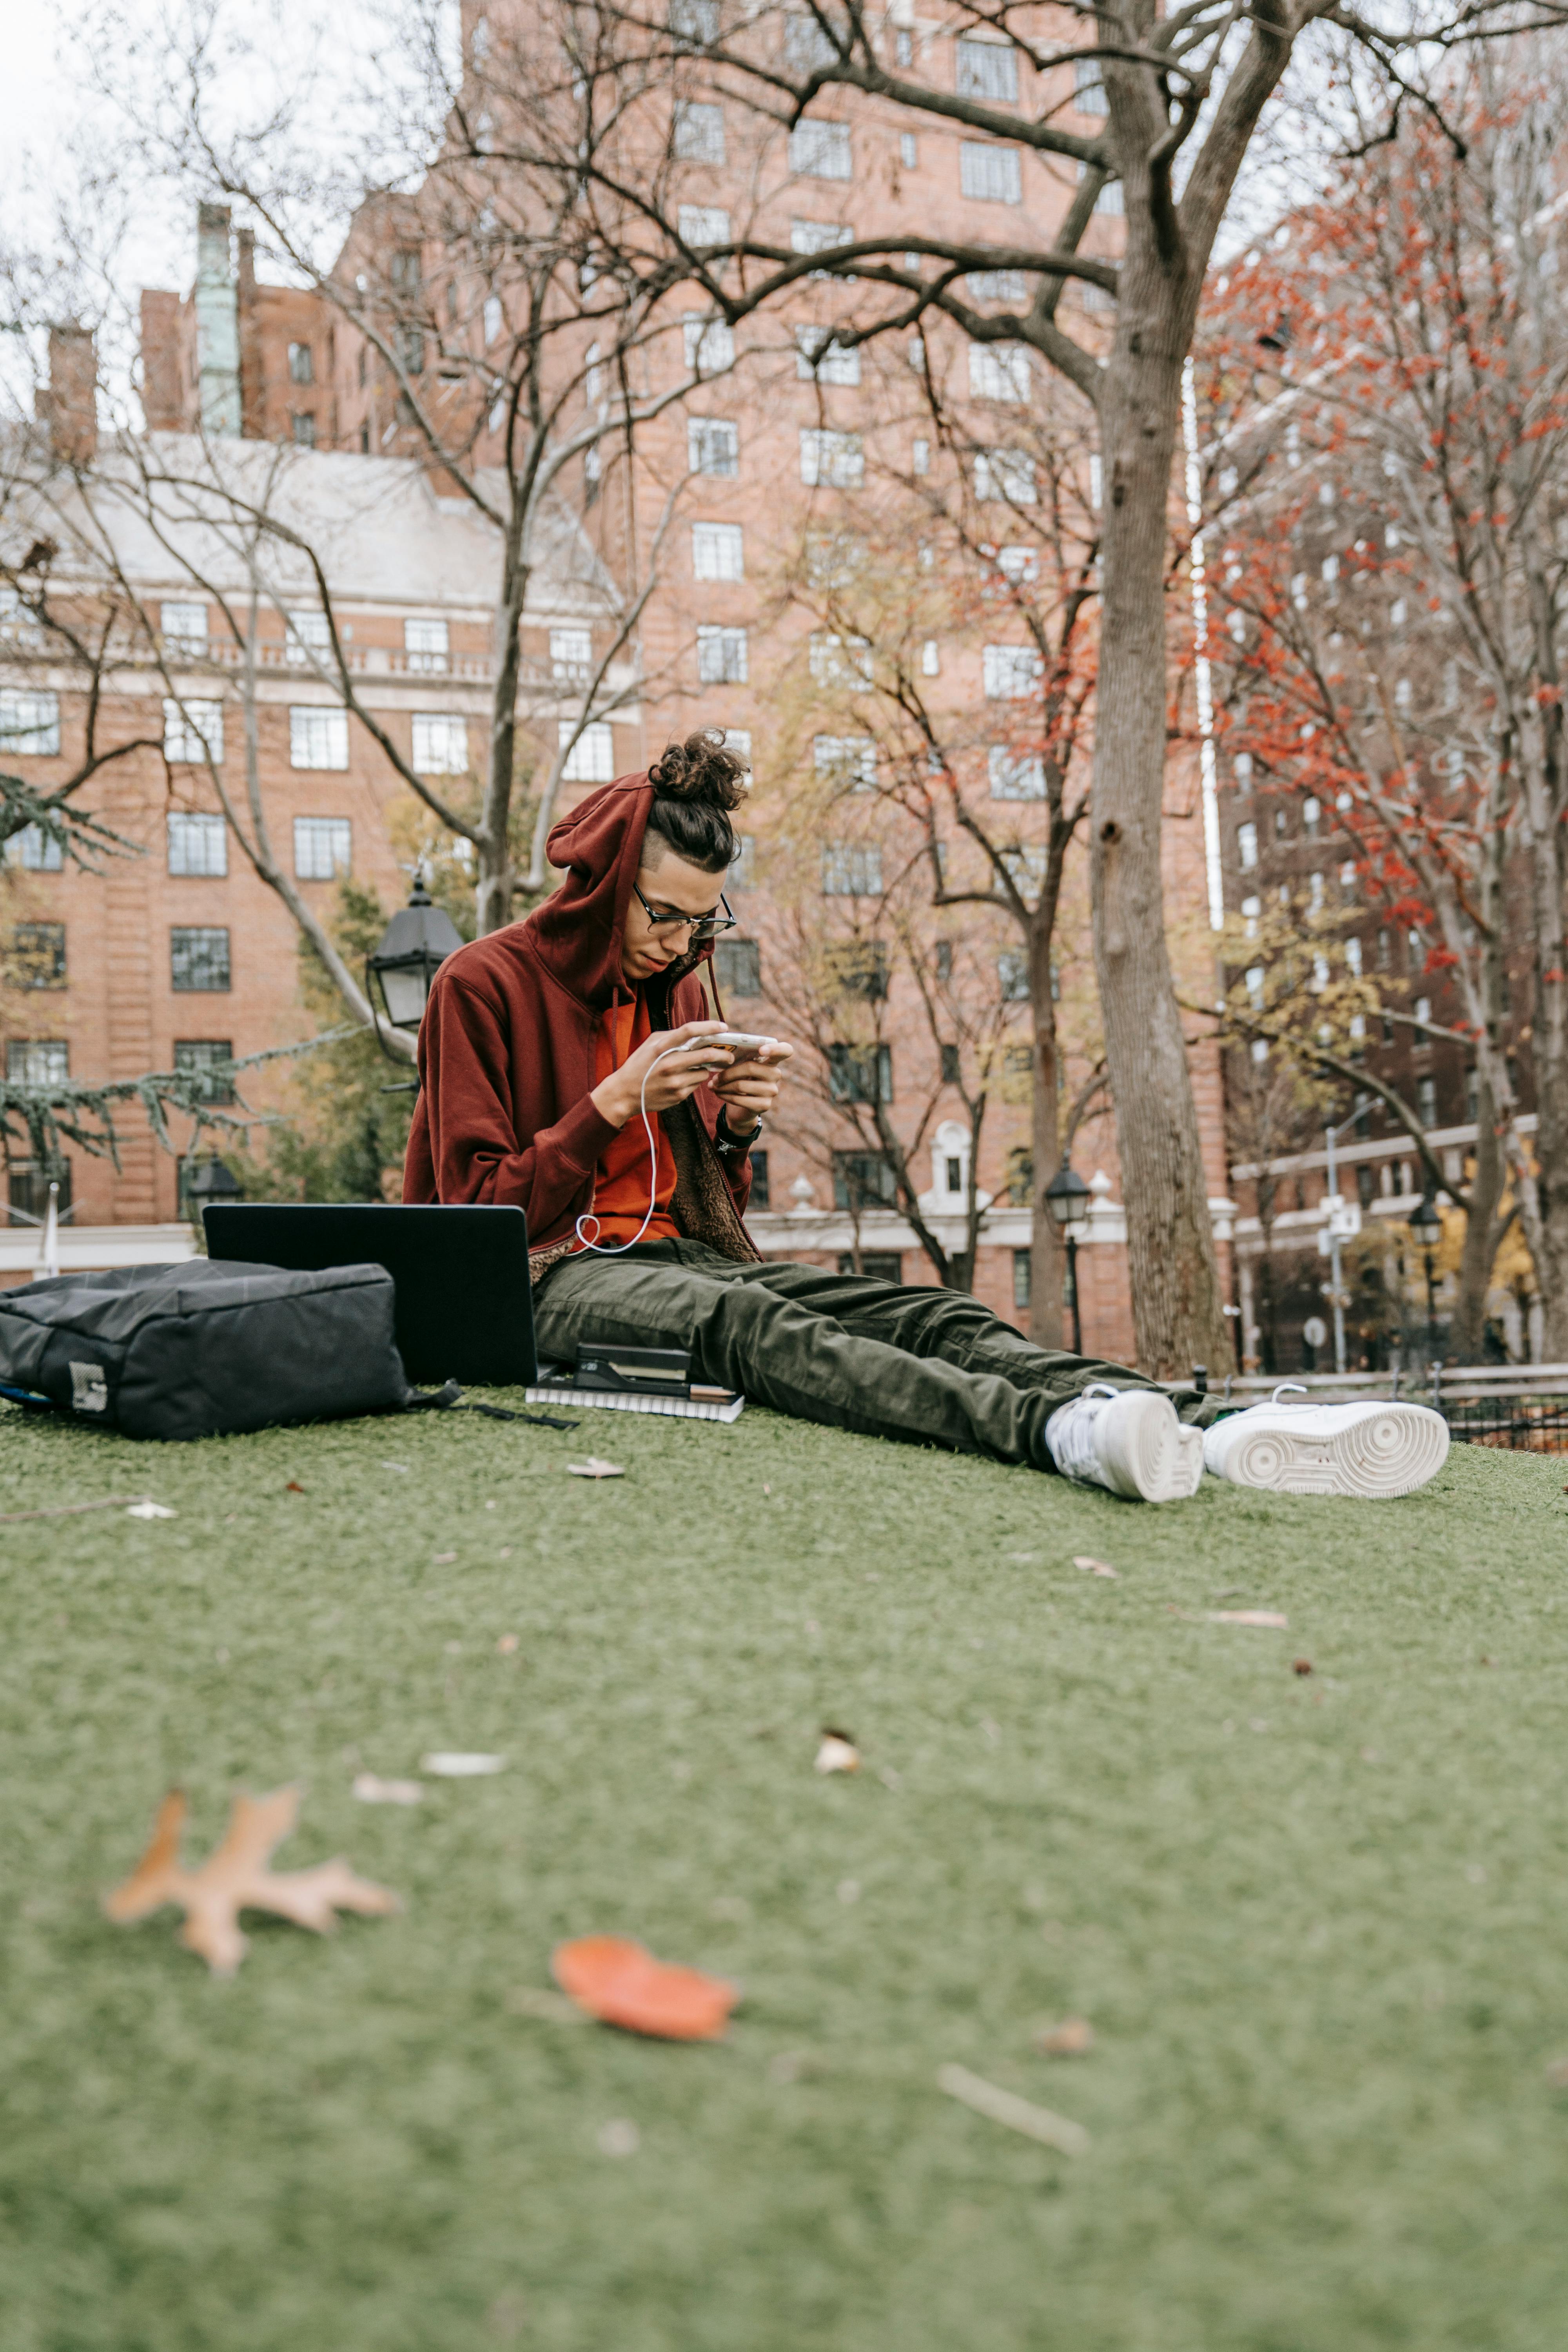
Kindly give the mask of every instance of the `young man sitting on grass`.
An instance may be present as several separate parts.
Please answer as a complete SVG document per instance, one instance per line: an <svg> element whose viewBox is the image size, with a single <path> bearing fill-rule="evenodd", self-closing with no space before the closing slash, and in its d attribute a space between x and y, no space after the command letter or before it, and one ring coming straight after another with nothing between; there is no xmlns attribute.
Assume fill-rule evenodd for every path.
<svg viewBox="0 0 1568 2352"><path fill-rule="evenodd" d="M733 924L721 883L739 849L730 817L745 794L744 769L712 730L669 747L651 769L596 790L551 832L548 855L567 878L528 919L454 951L437 976L419 1039L421 1089L405 1160L405 1201L520 1204L527 1213L540 1353L571 1362L578 1341L685 1349L696 1375L797 1417L867 1433L991 1454L1156 1502L1192 1495L1205 1470L1203 1424L1215 1410L1194 1392L1175 1405L1135 1371L1038 1348L966 1293L910 1286L761 1257L742 1223L751 1183L749 1154L775 1100L789 1045L741 1061L718 1045L710 944Z"/></svg>

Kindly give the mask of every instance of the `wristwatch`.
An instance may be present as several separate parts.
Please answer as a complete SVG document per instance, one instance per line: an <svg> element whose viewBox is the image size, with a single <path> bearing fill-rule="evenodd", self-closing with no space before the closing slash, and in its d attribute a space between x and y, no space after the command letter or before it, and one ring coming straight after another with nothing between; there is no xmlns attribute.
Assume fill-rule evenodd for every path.
<svg viewBox="0 0 1568 2352"><path fill-rule="evenodd" d="M716 1125L714 1139L717 1150L722 1155L747 1154L755 1143L762 1131L763 1119L759 1116L752 1129L744 1137L737 1138L731 1135L728 1124L727 1112L721 1111Z"/></svg>

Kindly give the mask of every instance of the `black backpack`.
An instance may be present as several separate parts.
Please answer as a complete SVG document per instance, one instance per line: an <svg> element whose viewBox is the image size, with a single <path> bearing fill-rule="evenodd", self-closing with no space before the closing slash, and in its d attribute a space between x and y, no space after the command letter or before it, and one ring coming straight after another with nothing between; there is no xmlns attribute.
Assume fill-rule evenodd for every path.
<svg viewBox="0 0 1568 2352"><path fill-rule="evenodd" d="M290 1422L402 1409L415 1401L394 1337L395 1283L375 1263L298 1272L236 1261L193 1261L63 1276L0 1293L0 1389L23 1402L42 1400L79 1419L131 1437L184 1440Z"/></svg>

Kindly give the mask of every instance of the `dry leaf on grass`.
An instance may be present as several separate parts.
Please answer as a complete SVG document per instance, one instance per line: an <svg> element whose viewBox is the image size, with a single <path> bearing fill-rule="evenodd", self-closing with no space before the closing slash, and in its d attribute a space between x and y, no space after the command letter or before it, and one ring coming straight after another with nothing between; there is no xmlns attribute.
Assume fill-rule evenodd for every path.
<svg viewBox="0 0 1568 2352"><path fill-rule="evenodd" d="M1095 2037L1091 2025L1082 2018L1069 2018L1055 2025L1041 2029L1033 2038L1033 2048L1041 2054L1068 2056L1084 2055L1094 2046Z"/></svg>
<svg viewBox="0 0 1568 2352"><path fill-rule="evenodd" d="M383 1779L369 1771L361 1771L353 1781L353 1795L361 1801L370 1803L388 1803L410 1806L421 1801L425 1792L421 1783L414 1780Z"/></svg>
<svg viewBox="0 0 1568 2352"><path fill-rule="evenodd" d="M505 1769L507 1759L504 1756L477 1752L436 1751L424 1755L420 1760L421 1769L432 1776L463 1778L493 1775Z"/></svg>
<svg viewBox="0 0 1568 2352"><path fill-rule="evenodd" d="M516 1652L519 1646L519 1636L514 1633L506 1633L499 1636L496 1644L497 1651L502 1654L510 1654Z"/></svg>
<svg viewBox="0 0 1568 2352"><path fill-rule="evenodd" d="M942 2066L936 2078L939 2089L990 2118L1071 2156L1082 2154L1089 2146L1089 2135L1082 2126L978 2077L960 2064Z"/></svg>
<svg viewBox="0 0 1568 2352"><path fill-rule="evenodd" d="M825 1726L814 1761L815 1769L820 1774L852 1773L859 1769L861 1759L852 1735L847 1731Z"/></svg>
<svg viewBox="0 0 1568 2352"><path fill-rule="evenodd" d="M150 1498L144 1498L128 1507L126 1515L147 1520L163 1520L171 1519L178 1515L174 1509L159 1504Z"/></svg>
<svg viewBox="0 0 1568 2352"><path fill-rule="evenodd" d="M302 1485L296 1480L291 1480L287 1483L285 1491L289 1493L303 1494L306 1490Z"/></svg>
<svg viewBox="0 0 1568 2352"><path fill-rule="evenodd" d="M625 1475L623 1468L595 1455L591 1455L583 1462L567 1464L567 1470L572 1475L595 1479L621 1476Z"/></svg>
<svg viewBox="0 0 1568 2352"><path fill-rule="evenodd" d="M1283 1613L1261 1610L1216 1610L1208 1612L1210 1622L1275 1630L1289 1630L1289 1618Z"/></svg>
<svg viewBox="0 0 1568 2352"><path fill-rule="evenodd" d="M1109 1564L1091 1556L1073 1556L1073 1565L1079 1570L1100 1577L1115 1579L1119 1572Z"/></svg>
<svg viewBox="0 0 1568 2352"><path fill-rule="evenodd" d="M552 1956L552 1971L563 1990L583 2009L597 2019L645 2035L680 2040L717 2039L723 2035L739 1992L733 1984L688 1967L661 1963L632 1938L595 1935L560 1944Z"/></svg>
<svg viewBox="0 0 1568 2352"><path fill-rule="evenodd" d="M105 1898L108 1916L121 1924L138 1921L170 1901L180 1905L187 1914L179 1939L220 1975L234 1975L248 1946L237 1922L242 1908L263 1909L321 1934L333 1931L338 1908L379 1916L396 1911L399 1900L390 1891L357 1876L340 1856L301 1871L276 1874L267 1868L270 1854L296 1825L300 1791L290 1785L257 1799L242 1793L235 1798L223 1840L198 1869L188 1871L180 1866L179 1849L188 1805L183 1790L170 1790L159 1808L152 1840L132 1874Z"/></svg>
<svg viewBox="0 0 1568 2352"><path fill-rule="evenodd" d="M1550 2063L1545 2070L1548 2085L1555 2089L1568 2090L1568 2057L1561 2057Z"/></svg>

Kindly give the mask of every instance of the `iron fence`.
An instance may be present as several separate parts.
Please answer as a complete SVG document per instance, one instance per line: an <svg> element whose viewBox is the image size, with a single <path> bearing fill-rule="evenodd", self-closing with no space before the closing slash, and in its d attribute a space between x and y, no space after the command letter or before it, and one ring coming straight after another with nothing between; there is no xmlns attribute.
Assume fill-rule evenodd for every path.
<svg viewBox="0 0 1568 2352"><path fill-rule="evenodd" d="M1254 1375L1205 1383L1212 1393L1232 1406L1267 1402L1279 1388L1305 1392L1313 1402L1369 1402L1384 1396L1428 1405L1443 1413L1454 1442L1555 1454L1568 1454L1568 1364L1460 1366L1435 1365L1344 1374L1304 1374L1285 1381ZM1190 1391L1192 1381L1169 1385Z"/></svg>

